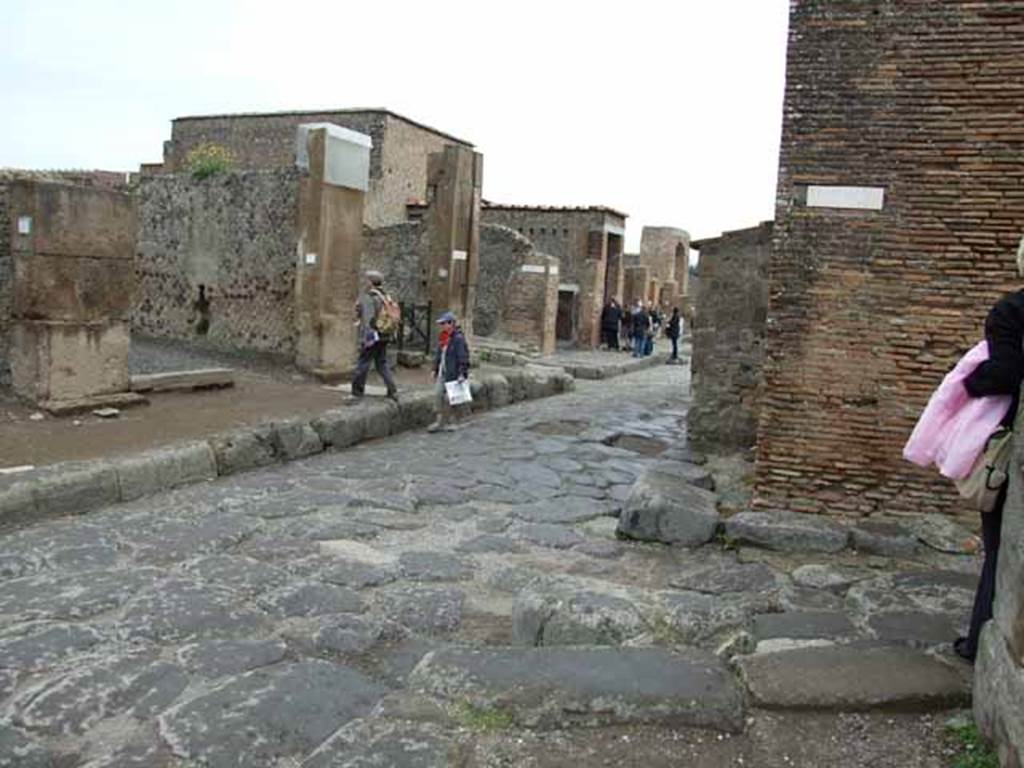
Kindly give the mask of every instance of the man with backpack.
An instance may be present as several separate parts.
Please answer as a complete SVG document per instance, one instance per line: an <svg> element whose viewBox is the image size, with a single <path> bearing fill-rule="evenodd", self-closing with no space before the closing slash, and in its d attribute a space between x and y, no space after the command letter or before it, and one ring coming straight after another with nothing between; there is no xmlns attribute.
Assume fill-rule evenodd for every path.
<svg viewBox="0 0 1024 768"><path fill-rule="evenodd" d="M370 271L366 273L366 287L356 306L358 320L357 341L359 348L359 356L351 387L353 396L362 398L371 363L387 386L387 397L397 402L397 387L387 361L387 344L398 331L400 316L400 307L383 289L383 276L380 272Z"/></svg>

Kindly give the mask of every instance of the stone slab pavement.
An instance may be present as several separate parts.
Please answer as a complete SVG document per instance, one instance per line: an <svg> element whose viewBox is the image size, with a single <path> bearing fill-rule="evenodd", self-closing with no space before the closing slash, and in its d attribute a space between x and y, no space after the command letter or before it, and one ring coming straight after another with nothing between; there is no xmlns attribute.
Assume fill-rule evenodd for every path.
<svg viewBox="0 0 1024 768"><path fill-rule="evenodd" d="M944 710L962 703L970 671L954 661L936 628L961 629L969 607L978 557L922 546L907 557L760 546L720 539L694 549L616 538L617 514L638 477L661 462L700 462L683 444L689 383L686 367L660 366L609 381L583 382L572 392L477 414L454 433L409 432L286 463L274 463L76 515L73 490L65 496L66 514L0 534L0 766L181 768L185 766L437 766L678 764L821 765L834 753L847 765L942 766ZM788 664L801 652L855 669L865 643L883 645L919 672L896 680L906 714L844 713L894 699L877 669L871 687L816 690L813 716L781 694L802 685L802 665ZM779 542L818 540L782 525ZM751 520L759 542L773 542L764 521ZM255 439L235 456L259 457L260 441ZM895 761L879 760L875 734ZM935 688L939 669L942 696L918 696ZM684 478L705 480L695 466ZM806 744L809 731L823 743Z"/></svg>

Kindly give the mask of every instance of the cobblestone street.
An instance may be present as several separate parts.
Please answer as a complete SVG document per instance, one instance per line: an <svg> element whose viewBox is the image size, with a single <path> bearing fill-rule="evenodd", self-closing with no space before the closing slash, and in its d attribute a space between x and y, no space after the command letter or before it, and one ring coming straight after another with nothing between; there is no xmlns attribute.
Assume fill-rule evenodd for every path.
<svg viewBox="0 0 1024 768"><path fill-rule="evenodd" d="M682 462L692 484L709 486L712 478L685 446L688 367L663 366L610 380L577 383L576 391L475 416L454 434L408 434L123 504L76 518L39 523L0 537L0 766L114 767L558 765L822 765L842 754L841 765L946 766L941 713L966 704L970 673L944 650L968 615L978 560L973 556L943 552L941 532L882 525L860 528L861 550L796 551L730 528L718 541L695 550L616 539L617 515L643 471L660 461ZM864 711L859 715L794 715L804 709ZM896 706L912 714L876 714L871 710ZM802 533L812 544L833 529Z"/></svg>

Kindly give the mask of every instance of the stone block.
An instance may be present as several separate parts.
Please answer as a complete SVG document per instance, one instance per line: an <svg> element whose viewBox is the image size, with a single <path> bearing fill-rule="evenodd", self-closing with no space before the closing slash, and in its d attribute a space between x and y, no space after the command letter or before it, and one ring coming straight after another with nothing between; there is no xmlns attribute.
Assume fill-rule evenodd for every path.
<svg viewBox="0 0 1024 768"><path fill-rule="evenodd" d="M310 424L326 447L332 447L338 449L349 447L361 441L364 437L366 429L365 416L353 408L345 408L328 411L315 419Z"/></svg>
<svg viewBox="0 0 1024 768"><path fill-rule="evenodd" d="M113 465L105 462L87 462L79 464L60 464L49 467L33 483L32 490L37 514L43 517L80 514L118 502L120 495L117 473Z"/></svg>
<svg viewBox="0 0 1024 768"><path fill-rule="evenodd" d="M211 446L205 442L196 442L149 451L140 456L118 460L116 466L121 501L128 501L172 488L215 478L217 474L217 465Z"/></svg>
<svg viewBox="0 0 1024 768"><path fill-rule="evenodd" d="M974 717L982 733L995 744L999 752L1000 764L1009 768L1019 768L1024 765L1024 667L1019 660L1015 660L1005 639L994 622L988 622L982 632L975 667L973 693L973 709Z"/></svg>
<svg viewBox="0 0 1024 768"><path fill-rule="evenodd" d="M924 653L903 647L872 643L856 643L842 646L810 647L753 654L734 660L755 704L770 709L861 711L889 708L916 711L944 710L966 704L970 697L970 673L966 668L957 668Z"/></svg>
<svg viewBox="0 0 1024 768"><path fill-rule="evenodd" d="M691 649L675 652L658 648L542 648L441 649L426 655L410 676L410 687L451 702L466 702L477 709L502 712L520 727L557 728L569 725L666 724L717 729L732 732L743 728L743 698L726 666L711 654Z"/></svg>
<svg viewBox="0 0 1024 768"><path fill-rule="evenodd" d="M510 369L505 372L504 376L508 384L508 401L511 403L519 402L527 398L526 371L519 369Z"/></svg>
<svg viewBox="0 0 1024 768"><path fill-rule="evenodd" d="M121 259L91 259L74 256L52 255L14 254L13 317L30 320L45 320L61 322L103 322L116 319L128 320L132 308L135 286L135 272Z"/></svg>
<svg viewBox="0 0 1024 768"><path fill-rule="evenodd" d="M470 384L472 399L471 409L473 413L483 412L490 409L489 393L489 389L486 382L478 379L472 378Z"/></svg>
<svg viewBox="0 0 1024 768"><path fill-rule="evenodd" d="M524 589L516 599L513 606L513 636L517 642L527 645L548 646L583 645L620 645L646 632L647 626L633 602L620 596L579 589L558 589L548 592L541 587L536 589Z"/></svg>
<svg viewBox="0 0 1024 768"><path fill-rule="evenodd" d="M505 376L498 374L488 374L484 379L487 389L490 402L492 408L500 408L512 402L509 381Z"/></svg>
<svg viewBox="0 0 1024 768"><path fill-rule="evenodd" d="M319 453L324 450L324 446L318 434L308 422L297 420L296 421L273 423L273 445L278 456L285 460L294 460Z"/></svg>
<svg viewBox="0 0 1024 768"><path fill-rule="evenodd" d="M10 354L13 387L16 393L35 402L75 400L97 395L127 391L130 386L128 367L129 329L126 323L69 324L19 320L14 324Z"/></svg>
<svg viewBox="0 0 1024 768"><path fill-rule="evenodd" d="M32 520L36 515L36 509L35 500L30 483L24 481L0 489L0 527L19 524Z"/></svg>
<svg viewBox="0 0 1024 768"><path fill-rule="evenodd" d="M274 430L268 426L244 430L214 437L209 440L209 444L214 454L219 475L227 475L269 465L277 461L278 457L274 444Z"/></svg>
<svg viewBox="0 0 1024 768"><path fill-rule="evenodd" d="M30 216L32 221L30 233L15 233L12 239L12 252L85 257L92 259L114 259L130 263L135 256L136 223L134 201L130 195L101 189L25 180L12 183L10 189L10 207L12 218Z"/></svg>
<svg viewBox="0 0 1024 768"><path fill-rule="evenodd" d="M1008 502L1003 519L996 582L994 618L1009 646L1010 654L1016 659L1019 666L1024 666L1024 515L1020 506L1011 506ZM1011 490L1011 500L1015 493Z"/></svg>
<svg viewBox="0 0 1024 768"><path fill-rule="evenodd" d="M714 494L669 474L647 470L635 483L620 515L616 532L619 537L647 541L654 541L683 546L699 546L709 541L714 536L719 520Z"/></svg>
<svg viewBox="0 0 1024 768"><path fill-rule="evenodd" d="M859 552L890 557L913 557L920 551L921 546L917 538L910 529L894 521L882 520L867 520L855 524L851 530L851 543L853 548Z"/></svg>
<svg viewBox="0 0 1024 768"><path fill-rule="evenodd" d="M436 397L433 390L423 390L401 395L398 407L399 414L398 418L402 429L410 430L428 426L436 416Z"/></svg>
<svg viewBox="0 0 1024 768"><path fill-rule="evenodd" d="M781 513L777 514L742 512L726 520L725 531L727 537L739 543L752 545L780 551L796 551L836 553L846 548L849 537L848 530L839 524L815 515L791 513Z"/></svg>
<svg viewBox="0 0 1024 768"><path fill-rule="evenodd" d="M402 431L399 406L390 400L373 402L364 402L357 406L363 415L365 425L363 439L378 439Z"/></svg>

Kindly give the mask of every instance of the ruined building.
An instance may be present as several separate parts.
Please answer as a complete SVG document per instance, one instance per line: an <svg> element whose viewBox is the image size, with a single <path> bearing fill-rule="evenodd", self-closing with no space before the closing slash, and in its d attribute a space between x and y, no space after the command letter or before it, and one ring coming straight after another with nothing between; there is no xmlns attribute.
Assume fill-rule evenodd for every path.
<svg viewBox="0 0 1024 768"><path fill-rule="evenodd" d="M947 481L901 460L901 449L930 394L961 353L981 339L984 316L999 295L1017 286L1013 256L1024 225L1024 119L1024 70L1019 23L1024 3L1000 3L801 0L791 5L787 74L770 285L764 393L758 432L755 503L762 508L862 515L877 512L953 511L958 502Z"/></svg>
<svg viewBox="0 0 1024 768"><path fill-rule="evenodd" d="M139 221L138 293L133 314L133 327L148 334L312 359L302 340L303 327L324 329L350 320L352 299L364 269L383 266L400 299L419 303L428 299L464 314L472 304L476 273L482 159L468 143L384 110L344 110L336 111L179 118L174 121L162 166L144 168L138 191ZM424 227L410 236L421 249L412 250L390 237L381 248L376 233L404 223L409 199L422 198L428 190L432 199ZM229 149L235 160L231 170L198 180L184 165L190 151L207 142ZM323 129L326 152L317 182L313 166L300 167L308 138ZM338 304L312 326L304 319L302 306L323 308L322 299ZM310 288L307 273L328 268L332 290ZM326 268L323 250L333 244L350 255ZM340 188L358 191L360 200L340 204ZM340 213L360 209L358 222ZM339 346L331 354L351 365ZM340 173L344 183L331 182Z"/></svg>
<svg viewBox="0 0 1024 768"><path fill-rule="evenodd" d="M600 312L609 297L622 301L624 276L623 249L626 214L604 207L569 208L563 207L511 206L486 203L482 210L483 225L496 225L515 232L531 241L538 252L556 258L559 264L555 318L556 336L559 341L572 342L585 347L597 346L600 336Z"/></svg>

